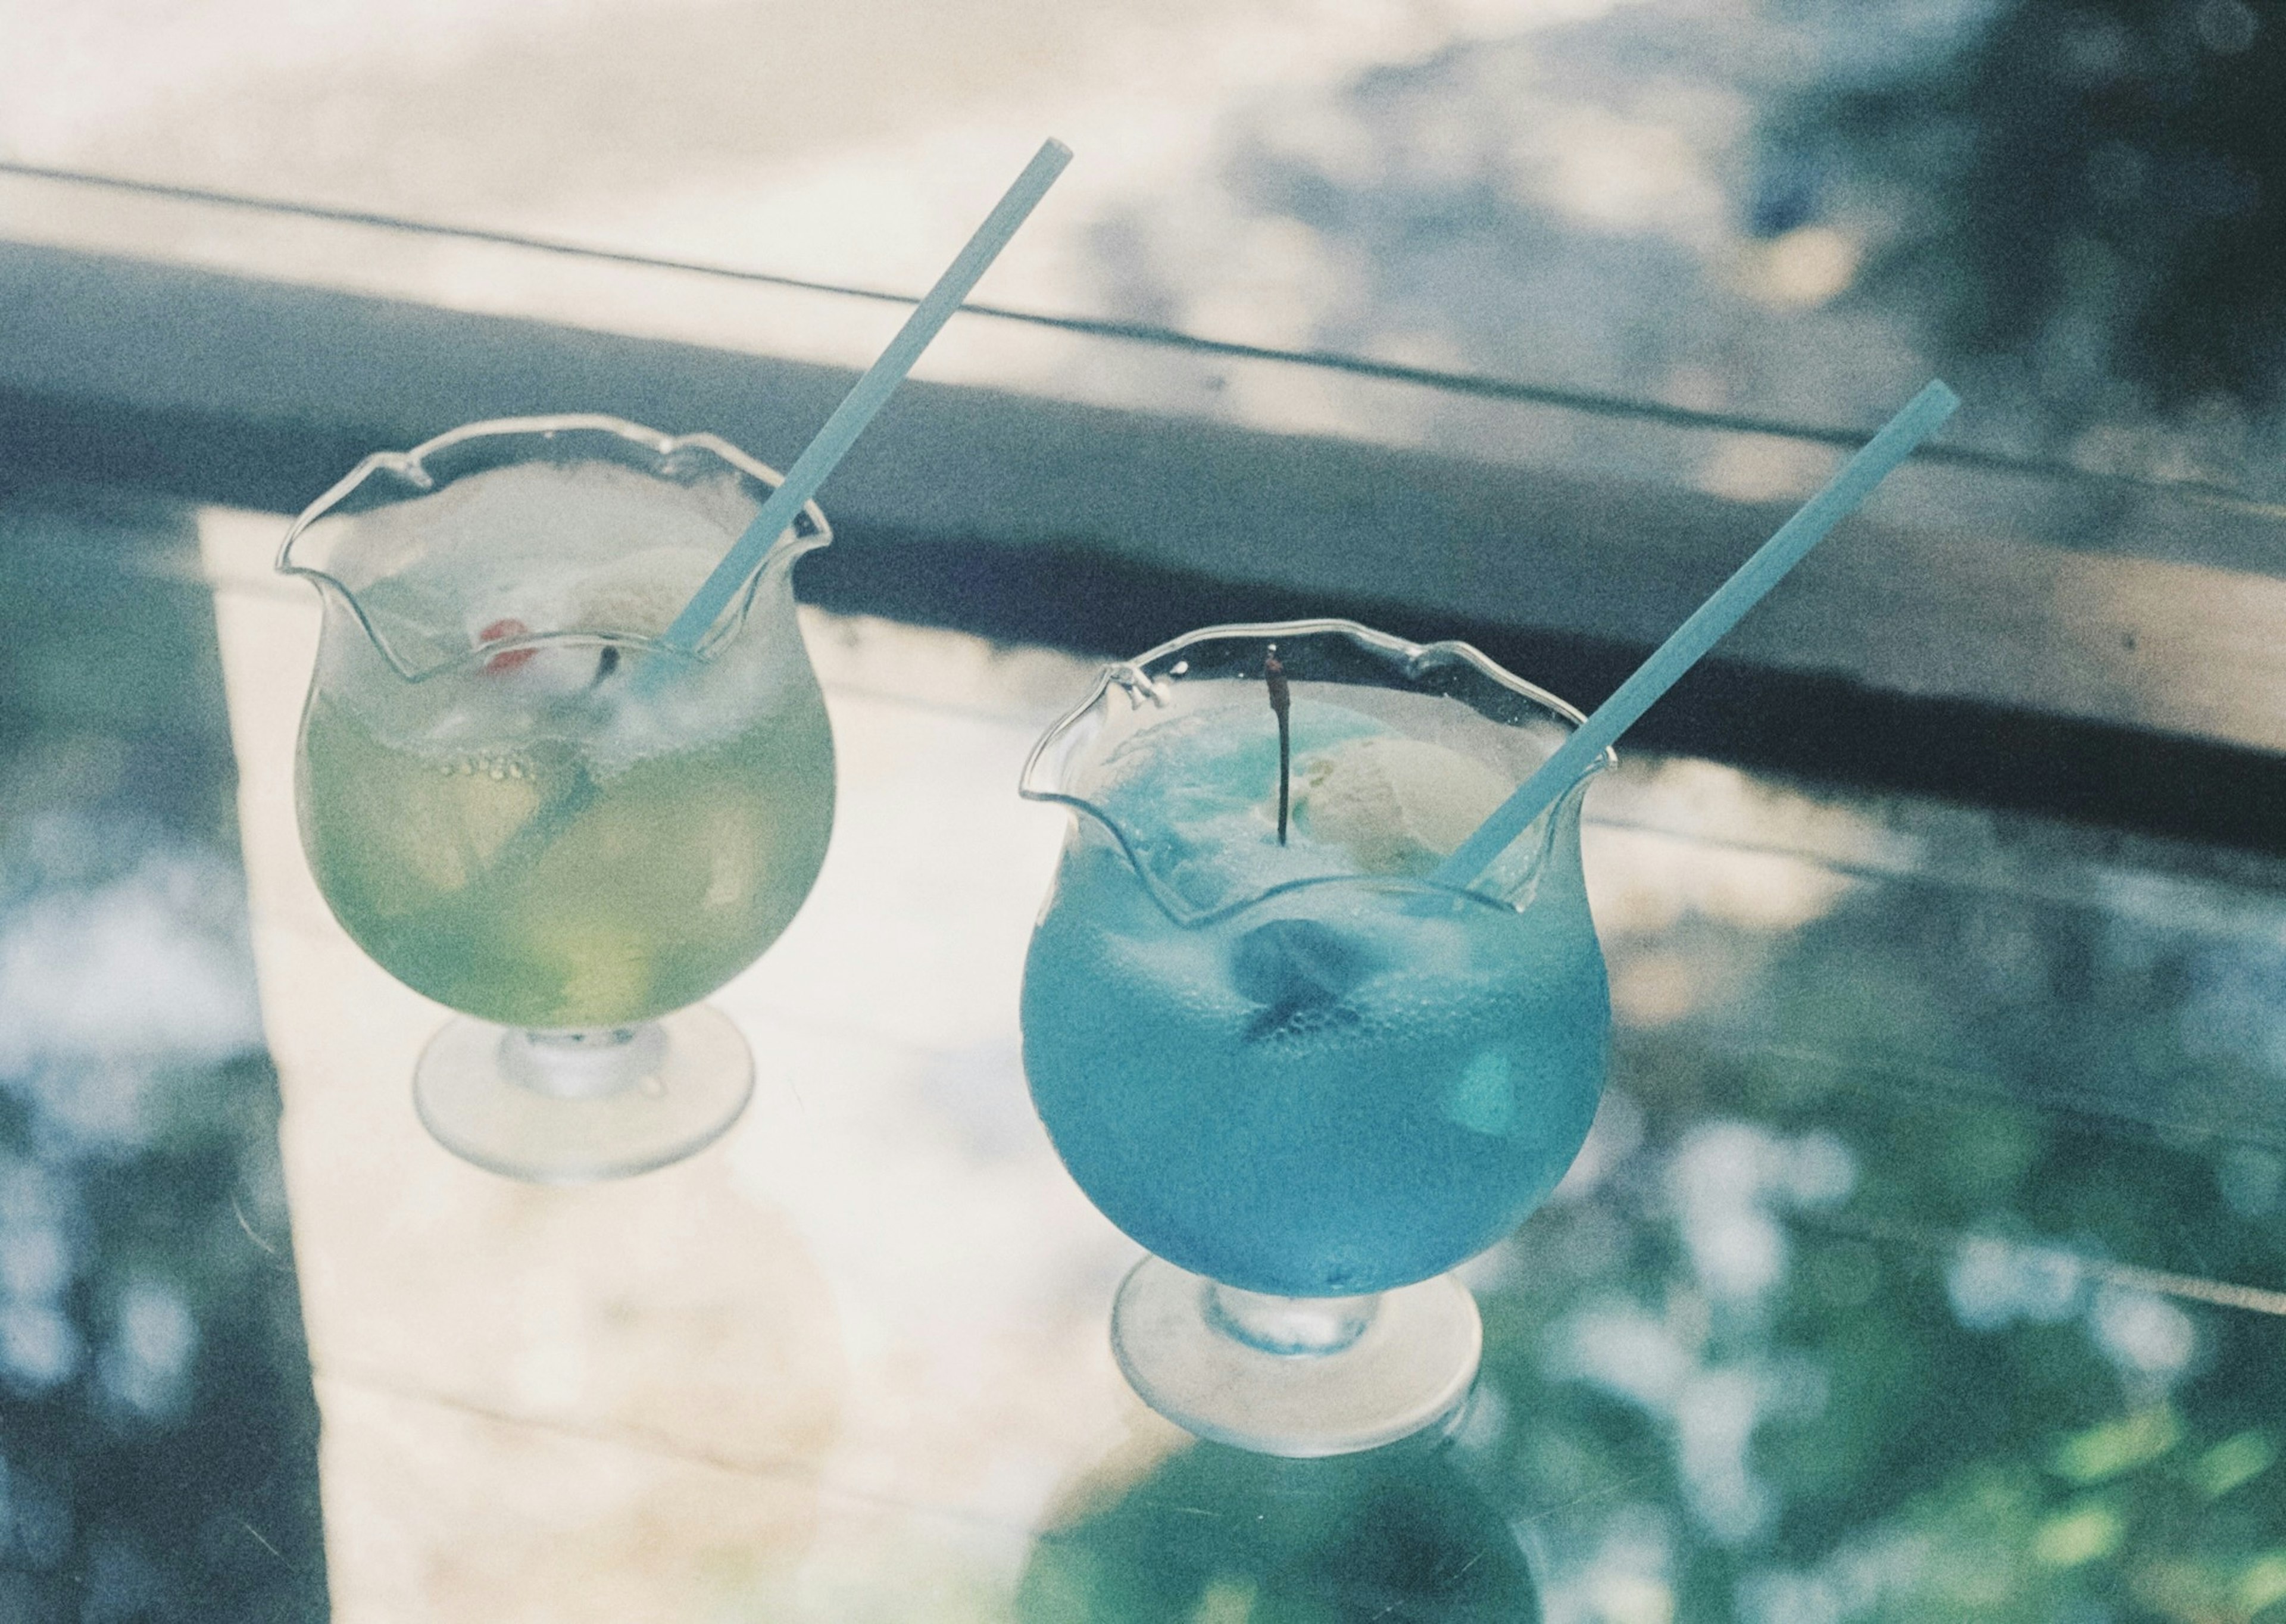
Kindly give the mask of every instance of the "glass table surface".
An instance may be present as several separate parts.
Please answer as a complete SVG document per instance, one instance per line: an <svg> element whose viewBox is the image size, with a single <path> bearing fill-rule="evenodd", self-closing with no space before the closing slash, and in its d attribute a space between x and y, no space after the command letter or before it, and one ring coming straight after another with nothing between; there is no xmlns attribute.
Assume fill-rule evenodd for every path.
<svg viewBox="0 0 2286 1624"><path fill-rule="evenodd" d="M1634 753L1589 797L1586 857L1619 1022L1611 1087L1588 1148L1557 1199L1467 1272L1488 1332L1483 1382L1453 1435L1330 1462L1273 1462L1192 1442L1128 1394L1105 1343L1109 1293L1137 1252L1070 1185L1026 1101L1014 1019L1021 955L1063 832L1061 814L1013 792L1025 748L1086 687L1094 661L885 620L805 611L839 743L841 808L824 876L791 932L718 999L757 1051L757 1098L724 1142L664 1172L576 1190L521 1186L458 1163L422 1133L406 1091L414 1055L443 1015L374 966L335 926L303 867L291 806L291 739L316 634L315 602L269 572L276 517L55 486L0 493L0 1620L1289 1621L1455 1619L1840 1624L1841 1620L2222 1620L2286 1616L2286 1486L2276 1372L2286 1348L2286 863L2268 858Z"/></svg>

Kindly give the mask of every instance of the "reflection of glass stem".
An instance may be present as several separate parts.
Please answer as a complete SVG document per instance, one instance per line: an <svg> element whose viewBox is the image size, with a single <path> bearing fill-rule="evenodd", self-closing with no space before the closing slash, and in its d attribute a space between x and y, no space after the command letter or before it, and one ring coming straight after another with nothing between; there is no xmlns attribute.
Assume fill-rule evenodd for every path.
<svg viewBox="0 0 2286 1624"><path fill-rule="evenodd" d="M555 1030L514 1029L501 1035L500 1052L502 1070L512 1079L534 1092L557 1100L590 1100L608 1097L641 1085L657 1074L665 1052L666 1037L655 1022L626 1028Z"/></svg>
<svg viewBox="0 0 2286 1624"><path fill-rule="evenodd" d="M1261 1351L1288 1356L1321 1356L1338 1352L1354 1344L1372 1324L1382 1303L1378 1294L1341 1297L1296 1297L1253 1292L1215 1282L1207 1288L1206 1316L1210 1323L1228 1336Z"/></svg>
<svg viewBox="0 0 2286 1624"><path fill-rule="evenodd" d="M1281 847L1287 845L1290 785L1290 690L1273 645L1265 654L1265 671L1269 700L1277 721L1279 736L1279 791L1277 821L1278 840Z"/></svg>

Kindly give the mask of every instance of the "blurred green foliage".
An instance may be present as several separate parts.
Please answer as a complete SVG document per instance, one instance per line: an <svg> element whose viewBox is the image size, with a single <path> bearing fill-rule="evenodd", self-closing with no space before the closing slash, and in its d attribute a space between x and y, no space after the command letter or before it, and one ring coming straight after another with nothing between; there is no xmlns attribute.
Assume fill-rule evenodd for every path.
<svg viewBox="0 0 2286 1624"><path fill-rule="evenodd" d="M1821 188L1854 195L1881 226L1859 296L1915 313L1942 355L1974 362L2000 352L2023 359L2052 407L2084 422L2117 407L2122 383L2169 411L2227 398L2259 410L2286 400L2286 0L1997 0L1960 8L1938 49L1884 50L1884 25L1856 4L1780 7L1853 39L1832 75L1778 102L1768 122L1770 155L1756 206L1757 225L1773 233L1798 222Z"/></svg>
<svg viewBox="0 0 2286 1624"><path fill-rule="evenodd" d="M187 514L174 505L99 492L0 489L0 1620L8 1624L118 1624L219 1620L298 1624L327 1612L316 1469L318 1418L300 1317L277 1145L278 1085L257 1027L236 839L234 781L213 618Z"/></svg>

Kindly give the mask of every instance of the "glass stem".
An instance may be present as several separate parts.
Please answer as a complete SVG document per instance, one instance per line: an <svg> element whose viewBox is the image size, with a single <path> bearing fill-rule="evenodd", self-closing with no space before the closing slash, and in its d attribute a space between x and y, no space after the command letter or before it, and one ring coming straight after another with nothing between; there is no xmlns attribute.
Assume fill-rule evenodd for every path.
<svg viewBox="0 0 2286 1624"><path fill-rule="evenodd" d="M1382 1304L1379 1294L1338 1297L1297 1297L1251 1292L1216 1282L1207 1292L1206 1317L1216 1328L1256 1349L1281 1355L1313 1358L1340 1352L1354 1344L1372 1324Z"/></svg>
<svg viewBox="0 0 2286 1624"><path fill-rule="evenodd" d="M665 1052L665 1034L655 1021L637 1026L586 1029L510 1029L502 1036L501 1051L503 1070L516 1082L536 1092L559 1100L596 1100L618 1094L655 1077Z"/></svg>

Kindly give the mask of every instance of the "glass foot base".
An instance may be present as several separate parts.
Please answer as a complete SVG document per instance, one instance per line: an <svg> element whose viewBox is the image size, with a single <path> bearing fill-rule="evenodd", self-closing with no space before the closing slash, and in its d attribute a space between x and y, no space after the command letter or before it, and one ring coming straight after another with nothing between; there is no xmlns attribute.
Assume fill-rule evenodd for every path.
<svg viewBox="0 0 2286 1624"><path fill-rule="evenodd" d="M420 1119L433 1137L453 1153L493 1172L538 1182L577 1183L636 1174L681 1160L717 1139L736 1121L753 1091L753 1060L744 1037L728 1018L703 1004L633 1028L574 1032L523 1031L462 1017L452 1021L430 1041L414 1069L414 1095Z"/></svg>
<svg viewBox="0 0 2286 1624"><path fill-rule="evenodd" d="M1456 1281L1446 1275L1364 1299L1290 1299L1234 1291L1152 1256L1137 1265L1119 1289L1112 1316L1114 1353L1132 1388L1152 1408L1199 1437L1253 1452L1313 1459L1378 1447L1434 1426L1457 1414L1476 1378L1483 1330L1473 1297Z"/></svg>

